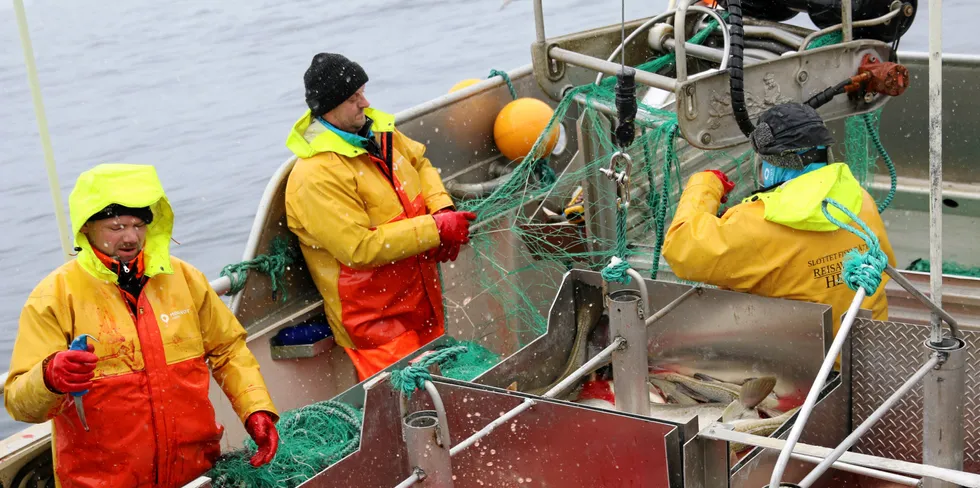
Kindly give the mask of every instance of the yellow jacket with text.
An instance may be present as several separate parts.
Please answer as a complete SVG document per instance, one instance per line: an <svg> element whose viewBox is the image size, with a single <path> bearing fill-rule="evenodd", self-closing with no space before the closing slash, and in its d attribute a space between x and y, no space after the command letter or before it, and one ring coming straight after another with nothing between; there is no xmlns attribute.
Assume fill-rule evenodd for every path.
<svg viewBox="0 0 980 488"><path fill-rule="evenodd" d="M698 173L691 177L683 193L663 246L664 257L678 277L757 295L814 302L833 306L834 333L855 295L842 280L843 258L850 249L866 250L866 245L859 237L834 225L822 213L821 202L828 197L838 201L860 218L876 235L891 265L895 266L895 257L873 198L859 185L846 164L836 163L797 177L771 191L753 195L730 209L721 217L716 216L723 193L722 182L712 173ZM863 307L872 311L874 319L887 320L887 303L884 289L888 279L886 275L876 292L864 300ZM847 224L850 220L835 208L831 214Z"/></svg>

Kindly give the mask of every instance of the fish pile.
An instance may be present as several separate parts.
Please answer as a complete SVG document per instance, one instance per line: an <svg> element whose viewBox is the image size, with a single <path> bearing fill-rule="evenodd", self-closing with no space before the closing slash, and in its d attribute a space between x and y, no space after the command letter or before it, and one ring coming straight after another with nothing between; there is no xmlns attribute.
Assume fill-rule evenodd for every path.
<svg viewBox="0 0 980 488"><path fill-rule="evenodd" d="M654 371L649 375L650 417L677 423L685 423L697 416L700 431L717 420L731 425L733 430L768 437L795 414L797 407L787 411L780 410L780 400L773 392L777 381L775 377L750 378L736 382L727 382L699 373L692 377L669 371ZM615 394L611 379L598 379L594 373L583 385L577 396L576 403L615 411ZM740 452L751 446L732 444L732 452Z"/></svg>

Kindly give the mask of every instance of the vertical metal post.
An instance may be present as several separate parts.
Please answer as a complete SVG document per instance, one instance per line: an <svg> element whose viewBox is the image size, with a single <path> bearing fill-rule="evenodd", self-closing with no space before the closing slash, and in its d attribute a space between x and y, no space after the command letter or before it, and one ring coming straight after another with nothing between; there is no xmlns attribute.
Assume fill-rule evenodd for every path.
<svg viewBox="0 0 980 488"><path fill-rule="evenodd" d="M440 426L436 411L418 411L405 416L403 420L403 436L407 449L409 465L420 471L419 475L420 479L414 486L429 488L453 488L452 468L448 441L440 438Z"/></svg>
<svg viewBox="0 0 980 488"><path fill-rule="evenodd" d="M534 0L533 6L534 6L535 27L536 35L536 41L543 44L546 39L545 34L543 9L542 0Z"/></svg>
<svg viewBox="0 0 980 488"><path fill-rule="evenodd" d="M965 397L965 362L967 355L967 348L961 339L947 339L949 346L935 349L942 354L948 355L946 360L928 373L923 381L924 410L923 415L923 463L938 467L962 471L964 458L963 404ZM922 481L925 488L955 488L955 484L934 479L927 478ZM935 346L927 342L931 355Z"/></svg>
<svg viewBox="0 0 980 488"><path fill-rule="evenodd" d="M929 0L929 82L928 99L929 103L930 207L930 291L932 300L938 307L942 306L942 154L942 19L941 7L942 0ZM940 316L932 312L930 341L934 344L940 344L942 340Z"/></svg>
<svg viewBox="0 0 980 488"><path fill-rule="evenodd" d="M947 361L927 376L924 381L923 454L924 463L944 468L963 470L963 420L962 405L965 388L965 348L962 341L950 339L943 341L940 315L933 311L931 315L931 330L928 345L932 348L949 354ZM929 91L930 217L930 288L932 301L938 306L942 307L942 141L942 0L929 0ZM955 486L942 481L927 479L923 485L929 488L950 487Z"/></svg>
<svg viewBox="0 0 980 488"><path fill-rule="evenodd" d="M849 42L853 40L852 4L852 0L842 0L841 11L841 22L842 26L843 42Z"/></svg>
<svg viewBox="0 0 980 488"><path fill-rule="evenodd" d="M71 238L64 210L51 142L37 72L34 56L27 23L23 0L14 0L13 5L17 20L33 103L39 131L54 208L55 215L65 261L69 261L71 257Z"/></svg>
<svg viewBox="0 0 980 488"><path fill-rule="evenodd" d="M642 313L641 296L636 290L619 290L608 295L608 305L611 337L621 337L626 340L625 346L613 352L612 356L613 374L617 410L640 415L649 415L650 410L649 389L647 385L648 368L647 338L645 321Z"/></svg>

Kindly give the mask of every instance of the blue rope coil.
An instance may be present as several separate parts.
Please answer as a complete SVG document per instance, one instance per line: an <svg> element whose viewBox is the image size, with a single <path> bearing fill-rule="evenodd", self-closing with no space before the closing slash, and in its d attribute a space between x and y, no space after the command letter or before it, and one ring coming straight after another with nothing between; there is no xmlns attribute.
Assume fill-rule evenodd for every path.
<svg viewBox="0 0 980 488"><path fill-rule="evenodd" d="M876 292L881 282L883 273L888 263L887 257L881 248L878 239L868 226L851 211L835 200L828 198L822 202L822 210L825 217L832 223L860 237L868 245L868 252L862 253L852 249L845 256L843 275L844 281L851 290L856 291L862 287L869 296ZM835 218L828 210L828 205L832 205L860 226L859 230Z"/></svg>

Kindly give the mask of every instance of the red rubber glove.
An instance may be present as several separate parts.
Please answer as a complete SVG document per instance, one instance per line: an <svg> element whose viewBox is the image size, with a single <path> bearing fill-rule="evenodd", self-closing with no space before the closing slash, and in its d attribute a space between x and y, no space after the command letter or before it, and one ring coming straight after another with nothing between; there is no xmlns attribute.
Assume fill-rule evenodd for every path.
<svg viewBox="0 0 980 488"><path fill-rule="evenodd" d="M723 195L720 203L727 203L727 197L728 193L734 190L735 184L728 179L727 175L719 170L707 170L707 172L711 173L719 178L723 185Z"/></svg>
<svg viewBox="0 0 980 488"><path fill-rule="evenodd" d="M438 262L443 263L451 261L455 261L459 253L461 246L459 243L441 244L434 251L431 258Z"/></svg>
<svg viewBox="0 0 980 488"><path fill-rule="evenodd" d="M469 242L469 222L476 219L476 214L471 212L450 211L432 214L437 226L440 239L440 245L461 244L465 244Z"/></svg>
<svg viewBox="0 0 980 488"><path fill-rule="evenodd" d="M455 259L458 254L460 245L446 245L445 243L441 243L438 247L429 251L428 257L438 262L443 263ZM455 211L453 207L446 207L435 212L433 215L437 215Z"/></svg>
<svg viewBox="0 0 980 488"><path fill-rule="evenodd" d="M62 394L78 392L91 389L93 385L92 380L98 358L94 353L94 345L89 343L87 351L70 350L60 351L51 356L44 368L43 376L46 384L50 390Z"/></svg>
<svg viewBox="0 0 980 488"><path fill-rule="evenodd" d="M259 467L268 463L275 457L279 442L279 438L273 417L269 412L263 411L259 411L250 415L247 419L245 425L246 430L258 447L257 452L251 459L250 464L254 467Z"/></svg>

